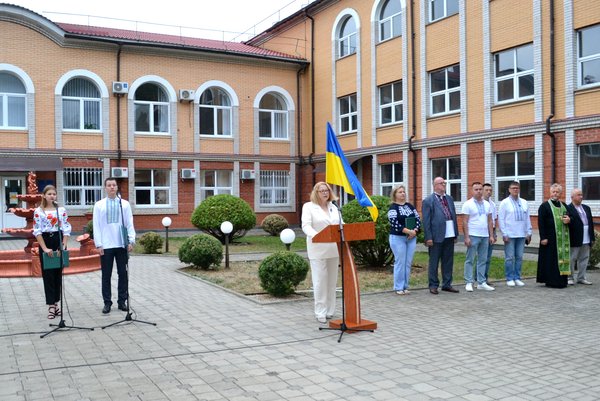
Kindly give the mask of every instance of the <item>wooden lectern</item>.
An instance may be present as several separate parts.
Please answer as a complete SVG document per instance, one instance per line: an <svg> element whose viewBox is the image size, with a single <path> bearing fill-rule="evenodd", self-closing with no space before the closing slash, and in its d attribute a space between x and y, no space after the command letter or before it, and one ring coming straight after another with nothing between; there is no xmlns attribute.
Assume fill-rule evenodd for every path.
<svg viewBox="0 0 600 401"><path fill-rule="evenodd" d="M313 243L327 243L334 242L338 244L338 249L343 258L343 268L342 272L343 288L343 298L345 313L345 321L348 332L353 329L372 330L377 329L377 323L366 319L361 319L360 304L360 293L357 273L349 242L354 241L367 240L375 238L375 222L365 222L363 223L351 223L343 225L345 242L342 250L341 248L341 238L339 225L330 225L313 237ZM342 326L343 320L337 319L329 322L329 327L338 329Z"/></svg>

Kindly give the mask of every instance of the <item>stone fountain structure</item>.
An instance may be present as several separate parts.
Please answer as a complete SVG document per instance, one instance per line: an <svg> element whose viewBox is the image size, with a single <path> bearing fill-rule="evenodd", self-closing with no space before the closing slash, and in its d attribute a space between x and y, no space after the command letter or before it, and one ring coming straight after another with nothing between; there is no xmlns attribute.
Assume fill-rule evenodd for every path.
<svg viewBox="0 0 600 401"><path fill-rule="evenodd" d="M33 235L33 214L36 207L41 201L42 195L38 193L35 172L29 172L27 179L27 193L23 195L17 195L18 199L25 202L28 207L10 209L11 212L20 217L24 217L27 223L25 228L8 228L1 230L5 233L15 237L26 239L27 243L23 250L0 251L0 277L41 277L41 267L36 239ZM70 266L64 270L64 274L74 274L92 271L100 269L100 258L93 241L87 233L76 238L80 248L69 248L70 254Z"/></svg>

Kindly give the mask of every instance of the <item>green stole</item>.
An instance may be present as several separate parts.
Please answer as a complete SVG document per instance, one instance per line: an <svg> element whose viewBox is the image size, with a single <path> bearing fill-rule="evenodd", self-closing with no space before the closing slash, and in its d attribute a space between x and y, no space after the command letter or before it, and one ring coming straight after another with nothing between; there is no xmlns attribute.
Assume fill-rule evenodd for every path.
<svg viewBox="0 0 600 401"><path fill-rule="evenodd" d="M560 207L556 207L551 200L548 200L553 215L556 237L558 268L560 275L570 275L570 244L569 229L562 221L562 216L567 212L565 207L561 201Z"/></svg>

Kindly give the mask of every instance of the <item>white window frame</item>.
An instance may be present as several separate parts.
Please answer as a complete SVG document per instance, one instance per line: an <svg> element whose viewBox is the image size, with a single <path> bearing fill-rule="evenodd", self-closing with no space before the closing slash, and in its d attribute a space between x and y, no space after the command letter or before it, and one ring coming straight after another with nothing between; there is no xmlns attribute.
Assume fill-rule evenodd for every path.
<svg viewBox="0 0 600 401"><path fill-rule="evenodd" d="M535 178L536 180L535 174L529 174L527 175L519 173L519 161L518 157L519 153L528 152L532 153L535 158L535 153L533 149L525 149L521 150L508 152L499 152L495 154L494 165L496 173L495 182L495 187L497 190L497 194L499 197L503 195L500 188L501 187L500 182L509 182L516 181L520 183L524 181L534 181L533 189L534 193L531 199L526 198L526 194L521 191L521 195L520 196L528 201L535 201ZM515 174L508 176L501 176L497 174L498 169L497 165L498 161L498 155L502 154L513 154L514 158L514 168Z"/></svg>
<svg viewBox="0 0 600 401"><path fill-rule="evenodd" d="M448 17L450 16L458 13L458 4L458 0L430 0L429 5L429 18L430 22L434 22ZM444 6L444 10L443 15L440 16L434 19L433 13L434 9L434 3L436 3L437 2L443 2ZM457 11L456 13L448 14L448 2L450 2L451 1L456 2L457 4L456 5Z"/></svg>
<svg viewBox="0 0 600 401"><path fill-rule="evenodd" d="M289 171L275 170L266 170L264 171L260 171L259 203L261 207L269 207L290 206L290 190L289 186L290 182L290 175ZM277 202L277 191L284 191L285 195L285 203ZM271 201L266 204L263 200L267 194Z"/></svg>
<svg viewBox="0 0 600 401"><path fill-rule="evenodd" d="M340 25L340 31L337 42L338 46L338 57L339 59L347 57L356 53L358 44L357 43L357 34L356 23L354 20L355 29L354 31L342 37L342 31L345 25L349 20L355 17L349 16L344 19ZM347 49L346 51L343 49Z"/></svg>
<svg viewBox="0 0 600 401"><path fill-rule="evenodd" d="M583 146L588 146L592 145L597 146L600 150L600 143L588 143L584 144L580 144L578 147L578 164L579 186L584 192L584 199L591 201L600 201L600 198L596 199L597 198L590 198L584 187L583 180L586 178L595 178L600 177L600 170L596 171L588 171L582 172L581 167L581 154ZM600 154L597 156L600 157Z"/></svg>
<svg viewBox="0 0 600 401"><path fill-rule="evenodd" d="M138 185L135 181L135 175L134 178L134 192L136 195L136 208L166 208L171 207L172 194L171 193L171 170L166 168L149 169L143 168L142 169L138 169L138 171L150 171L150 177L151 181L150 186L142 186ZM166 186L158 186L154 185L155 175L155 171L165 171L169 181ZM141 204L137 198L137 191L143 191L141 190L147 191L145 190L150 190L150 204ZM156 191L164 191L167 190L167 203L163 204L159 204L155 203L155 195Z"/></svg>
<svg viewBox="0 0 600 401"><path fill-rule="evenodd" d="M379 41L382 42L398 37L402 35L402 7L399 0L386 0L383 5L379 14L380 18L378 25L379 33ZM381 19L381 14L386 6L392 1L396 1L400 7L400 11L385 18ZM390 33L389 37L384 37L383 26L389 23L390 29ZM394 31L394 21L398 21L399 27L399 31L397 32Z"/></svg>
<svg viewBox="0 0 600 401"><path fill-rule="evenodd" d="M396 124L403 122L404 113L403 106L403 100L402 98L403 94L402 81L400 80L388 84L382 85L378 88L379 102L379 125L384 126ZM387 87L391 87L391 95L392 101L389 103L382 103L382 98L381 94L382 90ZM387 123L383 123L383 113L385 109L391 109L391 121ZM394 100L396 97L396 92L394 88L398 83L400 87L398 91L400 96L400 100ZM396 115L396 106L401 106L401 112L402 114L399 119Z"/></svg>
<svg viewBox="0 0 600 401"><path fill-rule="evenodd" d="M455 198L461 198L453 200L457 202L462 202L462 190L461 186L462 178L462 167L460 163L460 156L455 156L457 157L438 158L430 160L432 178L431 176L431 183L435 179L434 174L433 162L445 161L445 168L446 172L445 176L442 176L446 182L446 193L454 197L452 189L456 186L458 187L458 192L459 196ZM458 164L461 168L461 170L458 178L450 178L450 160L452 159L458 160Z"/></svg>
<svg viewBox="0 0 600 401"><path fill-rule="evenodd" d="M271 129L271 136L266 136L262 133L259 134L260 139L279 140L289 140L288 119L288 110L282 110L259 109L259 114L269 114L270 125ZM283 126L286 132L280 132L276 129L277 125L276 122L278 116L284 119Z"/></svg>
<svg viewBox="0 0 600 401"><path fill-rule="evenodd" d="M518 50L526 47L530 48L532 59L533 59L533 44L528 44L499 52L494 55L494 64L495 86L495 100L496 104L502 104L522 100L534 98L534 94L523 96L520 95L520 90L519 79L530 75L533 80L534 74L534 64L530 70L519 71L517 70L518 62ZM501 76L501 77L496 76L497 72L497 56L508 54L508 53L512 53L513 63L513 73ZM511 80L513 81L513 98L501 100L498 99L499 91L498 87L501 82Z"/></svg>
<svg viewBox="0 0 600 401"><path fill-rule="evenodd" d="M134 121L134 127L136 135L137 134L170 135L170 105L169 100L163 102L157 101L149 101L139 100L135 98L134 94L134 120L137 115L137 110L138 106L148 106L148 119L149 131L137 131L137 123L138 122ZM166 106L166 131L154 131L154 111L155 107L160 107L162 106ZM149 84L159 87L162 91L166 92L165 89L156 83L152 82L146 82L136 89L136 91L139 90L142 85ZM165 92L165 96L168 99L168 95Z"/></svg>
<svg viewBox="0 0 600 401"><path fill-rule="evenodd" d="M101 94L95 83L86 77L72 77L67 83L67 84L75 79L83 80L94 86L98 92L98 97L69 96L61 95L63 117L62 128L63 131L78 132L101 132L102 128L102 109ZM78 108L79 119L78 128L68 128L64 126L64 119L66 114L66 110L64 106L65 101L73 102L77 102L79 107ZM87 128L85 122L86 118L85 109L86 104L94 104L98 117L98 127L92 128Z"/></svg>
<svg viewBox="0 0 600 401"><path fill-rule="evenodd" d="M23 86L23 93L7 92L0 92L0 129L27 129L27 111L26 88L22 81L21 83ZM21 126L13 126L9 125L9 99L22 99L23 106L22 115L23 113L24 124ZM21 81L20 77L13 75L6 71L0 71L1 74L11 75L18 80Z"/></svg>
<svg viewBox="0 0 600 401"><path fill-rule="evenodd" d="M457 64L433 71L429 72L430 105L430 116L439 116L459 112L461 107L459 98L459 107L455 109L450 109L450 95L454 93L458 92L460 98L460 92L462 84L461 81L457 87L448 88L448 72L450 68L458 67L460 69L460 64ZM444 71L445 81L445 89L435 92L432 91L433 82L432 81L432 74ZM433 106L434 108L434 98L440 96L444 96L444 111L434 113ZM460 70L457 72L460 78Z"/></svg>
<svg viewBox="0 0 600 401"><path fill-rule="evenodd" d="M596 62L600 63L600 52L583 57L581 56L582 48L582 33L585 31L594 30L598 30L598 35L600 38L600 25L596 25L584 28L577 31L577 54L578 76L577 87L589 87L600 86L600 75L596 77L596 81L587 83L585 82L586 78L583 74L583 67L585 63L592 62Z"/></svg>
<svg viewBox="0 0 600 401"><path fill-rule="evenodd" d="M201 192L201 200L204 200L211 196L222 194L233 194L233 172L229 170L201 170L201 184L200 188ZM225 185L221 182L219 173L225 172L229 173L229 186ZM206 174L209 173L213 175L214 186L208 186L206 183ZM206 196L206 191L212 191L213 195Z"/></svg>
<svg viewBox="0 0 600 401"><path fill-rule="evenodd" d="M201 95L198 105L199 109L199 128L200 136L209 137L232 137L233 125L233 109L231 105L232 101L228 93L222 89L217 87L212 87L206 89ZM223 93L227 98L230 104L229 106L219 105L210 105L201 103L203 93L207 91L215 89ZM202 109L209 109L212 111L213 127L213 134L202 133ZM223 128L228 128L228 133L223 130L223 134L218 132L219 122L222 122ZM223 117L226 110L228 113L228 118Z"/></svg>
<svg viewBox="0 0 600 401"><path fill-rule="evenodd" d="M103 182L103 168L63 168L63 197L65 206L77 208L88 208L93 205L102 198ZM79 191L79 202L75 203L71 200L70 191ZM72 179L68 176L79 176L80 185L70 185ZM86 181L96 181L96 184L86 185ZM86 180L86 175L88 176Z"/></svg>
<svg viewBox="0 0 600 401"><path fill-rule="evenodd" d="M396 162L398 163L382 164L380 166L380 175L381 179L380 186L380 195L385 196L389 196L394 188L404 183L403 178L404 173L403 170L404 167L402 162ZM391 168L392 181L383 181L384 174L383 173L383 168ZM396 178L396 172L395 165L399 165L401 170L399 174L400 176ZM386 188L389 188L389 191L385 191Z"/></svg>
<svg viewBox="0 0 600 401"><path fill-rule="evenodd" d="M355 132L358 130L358 110L357 97L356 93L350 95L342 97L338 99L339 119L339 134L345 134ZM342 113L342 104L346 101L348 112L346 113ZM348 124L348 130L343 130L344 125L343 122L347 120ZM355 110L352 109L353 100L354 100ZM352 121L356 120L355 125Z"/></svg>

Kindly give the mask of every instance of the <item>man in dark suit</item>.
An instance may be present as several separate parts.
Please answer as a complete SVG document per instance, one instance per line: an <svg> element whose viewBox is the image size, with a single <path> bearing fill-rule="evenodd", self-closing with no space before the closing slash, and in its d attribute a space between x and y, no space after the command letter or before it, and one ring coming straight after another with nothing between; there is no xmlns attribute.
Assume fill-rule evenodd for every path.
<svg viewBox="0 0 600 401"><path fill-rule="evenodd" d="M590 207L582 203L583 199L582 189L576 188L571 191L572 202L567 206L567 210L570 217L569 231L570 237L570 265L571 275L568 280L568 285L573 285L575 281L574 269L576 264L578 270L576 283L591 285L592 283L586 279L586 272L590 254L590 250L594 243L595 237L593 220Z"/></svg>
<svg viewBox="0 0 600 401"><path fill-rule="evenodd" d="M438 266L441 260L442 282L442 291L457 293L460 291L452 287L452 279L454 259L454 245L457 240L458 231L457 218L453 198L446 194L446 181L441 177L436 177L433 182L434 193L424 199L422 204L423 224L425 239L425 244L429 249L429 264L428 268L429 288L431 294L438 294L439 279L438 274Z"/></svg>

